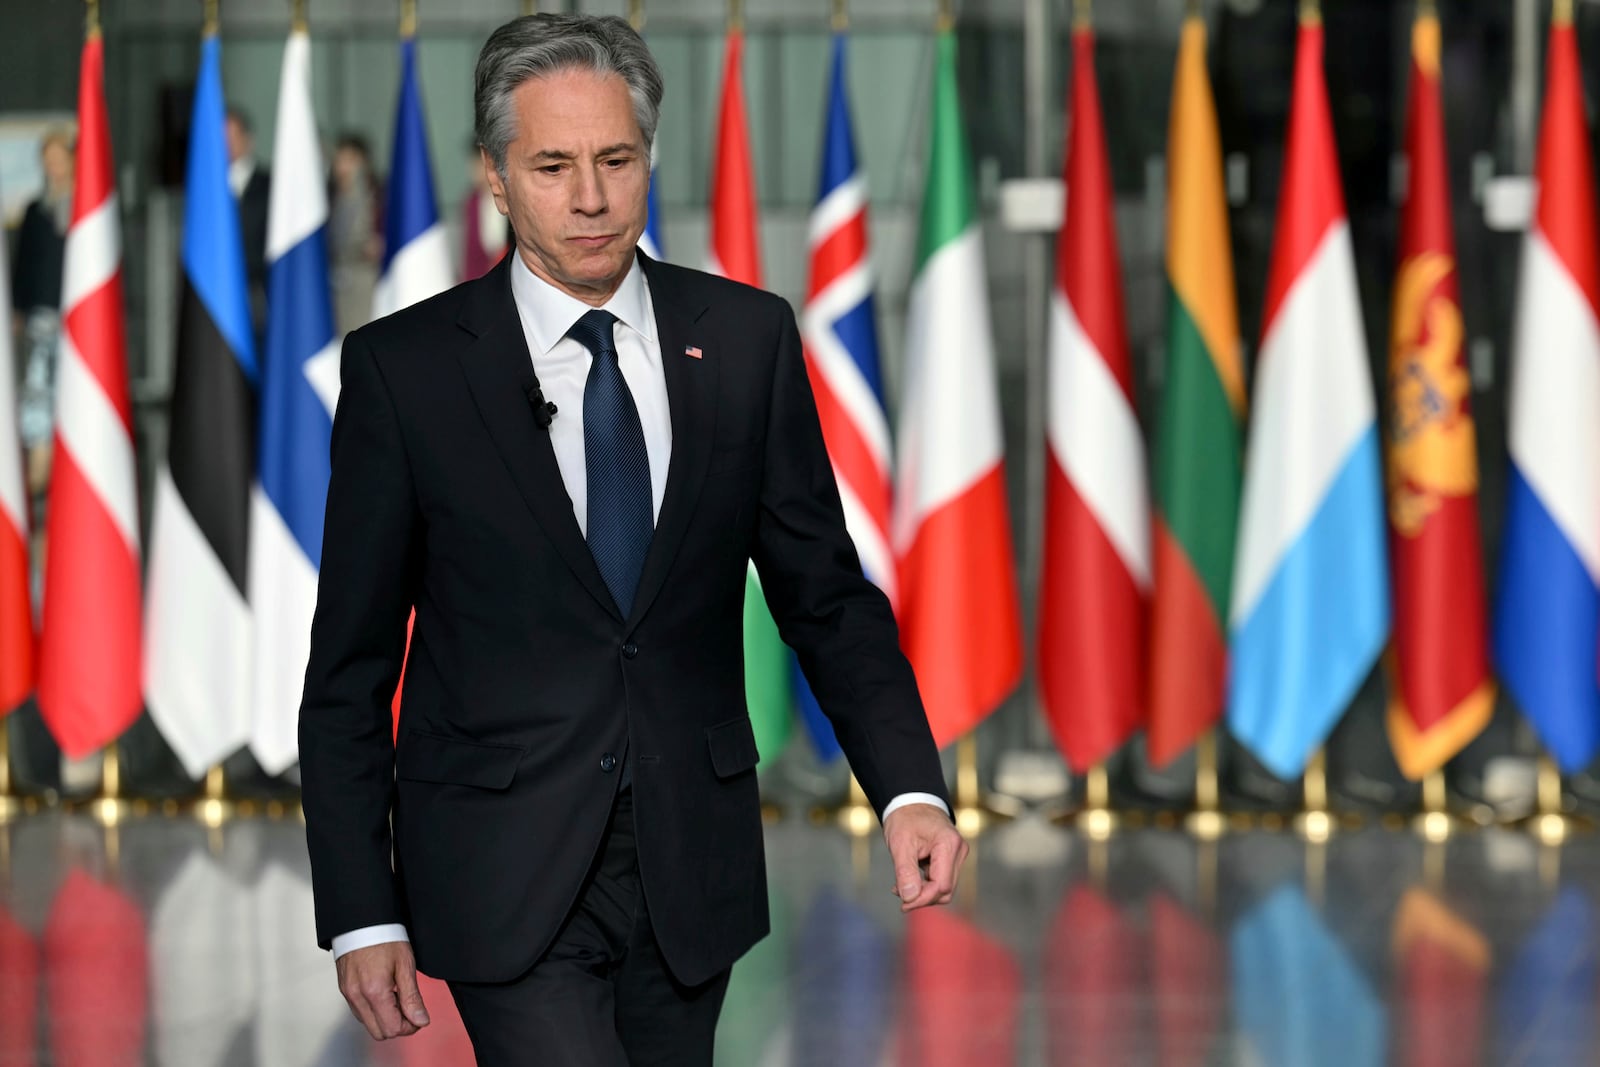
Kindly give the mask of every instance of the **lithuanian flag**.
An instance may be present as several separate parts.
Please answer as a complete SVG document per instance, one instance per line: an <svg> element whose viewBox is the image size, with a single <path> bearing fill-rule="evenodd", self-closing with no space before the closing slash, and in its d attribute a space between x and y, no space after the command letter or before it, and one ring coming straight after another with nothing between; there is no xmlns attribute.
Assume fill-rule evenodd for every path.
<svg viewBox="0 0 1600 1067"><path fill-rule="evenodd" d="M1206 65L1207 29L1200 14L1190 14L1183 27L1172 98L1168 149L1169 193L1167 264L1169 283L1166 385L1156 427L1154 453L1154 586L1151 627L1148 740L1150 758L1158 766L1172 761L1221 718L1225 701L1226 636L1242 476L1241 433L1245 396L1219 132Z"/></svg>

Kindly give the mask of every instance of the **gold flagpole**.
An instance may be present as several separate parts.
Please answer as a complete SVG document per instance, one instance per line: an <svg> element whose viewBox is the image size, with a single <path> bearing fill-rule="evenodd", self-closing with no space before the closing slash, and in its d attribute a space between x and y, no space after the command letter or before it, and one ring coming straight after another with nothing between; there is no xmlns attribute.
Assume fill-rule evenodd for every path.
<svg viewBox="0 0 1600 1067"><path fill-rule="evenodd" d="M214 37L218 35L220 27L220 0L203 0L203 21L202 34L206 37Z"/></svg>
<svg viewBox="0 0 1600 1067"><path fill-rule="evenodd" d="M1574 5L1573 0L1554 0L1552 11L1552 22L1558 25L1568 25L1573 22L1574 14Z"/></svg>
<svg viewBox="0 0 1600 1067"><path fill-rule="evenodd" d="M875 814L858 780L852 772L849 782L848 798L844 806L840 808L835 817L836 824L852 837L863 838L871 835L877 822Z"/></svg>
<svg viewBox="0 0 1600 1067"><path fill-rule="evenodd" d="M1186 818L1186 827L1192 835L1204 841L1216 840L1226 831L1226 821L1220 809L1220 795L1217 736L1215 728L1205 731L1196 745L1195 810Z"/></svg>
<svg viewBox="0 0 1600 1067"><path fill-rule="evenodd" d="M1084 806L1075 817L1076 824L1092 841L1104 841L1114 833L1120 822L1119 816L1111 809L1110 798L1109 776L1105 765L1102 761L1090 767L1085 778Z"/></svg>
<svg viewBox="0 0 1600 1067"><path fill-rule="evenodd" d="M1415 830L1429 842L1441 842L1451 836L1456 823L1448 808L1448 794L1445 774L1442 767L1429 772L1424 778L1422 785L1422 810L1413 822Z"/></svg>
<svg viewBox="0 0 1600 1067"><path fill-rule="evenodd" d="M1303 777L1304 810L1295 818L1295 827L1300 834L1313 843L1325 842L1332 834L1335 827L1328 805L1325 753L1320 747L1311 757Z"/></svg>
<svg viewBox="0 0 1600 1067"><path fill-rule="evenodd" d="M742 33L744 29L743 4L741 0L728 0L728 13L727 28L729 33Z"/></svg>
<svg viewBox="0 0 1600 1067"><path fill-rule="evenodd" d="M538 0L523 0L522 7L524 16L531 16L539 13L539 5Z"/></svg>
<svg viewBox="0 0 1600 1067"><path fill-rule="evenodd" d="M87 0L86 23L86 37L92 39L101 35L100 8L100 0Z"/></svg>
<svg viewBox="0 0 1600 1067"><path fill-rule="evenodd" d="M0 824L8 822L23 812L25 802L16 794L12 778L12 766L10 752L10 739L11 717L8 715L0 719Z"/></svg>
<svg viewBox="0 0 1600 1067"><path fill-rule="evenodd" d="M1092 25L1093 17L1093 5L1092 0L1074 0L1073 9L1073 30L1089 29Z"/></svg>
<svg viewBox="0 0 1600 1067"><path fill-rule="evenodd" d="M978 747L974 731L970 731L957 742L957 773L955 803L955 821L962 834L970 838L981 834L988 821L980 799L978 764Z"/></svg>
<svg viewBox="0 0 1600 1067"><path fill-rule="evenodd" d="M832 11L831 26L834 33L839 34L847 31L849 22L847 0L832 0Z"/></svg>
<svg viewBox="0 0 1600 1067"><path fill-rule="evenodd" d="M1322 16L1320 0L1300 0L1299 13L1299 18L1302 25L1320 25L1322 21Z"/></svg>
<svg viewBox="0 0 1600 1067"><path fill-rule="evenodd" d="M402 39L415 38L417 31L417 0L401 0L400 35Z"/></svg>
<svg viewBox="0 0 1600 1067"><path fill-rule="evenodd" d="M127 817L131 810L131 805L124 795L122 780L122 759L119 742L113 741L102 750L101 783L99 792L87 802L87 807L92 816L105 827L112 827Z"/></svg>
<svg viewBox="0 0 1600 1067"><path fill-rule="evenodd" d="M644 0L629 0L629 14L628 18L631 26L637 32L642 33L646 22L646 18Z"/></svg>
<svg viewBox="0 0 1600 1067"><path fill-rule="evenodd" d="M955 21L954 0L939 0L938 9L936 17L936 32L942 33L953 29Z"/></svg>
<svg viewBox="0 0 1600 1067"><path fill-rule="evenodd" d="M309 27L307 11L307 0L293 0L292 5L291 28L292 32L305 34L309 33Z"/></svg>
<svg viewBox="0 0 1600 1067"><path fill-rule="evenodd" d="M1572 828L1572 822L1563 810L1562 780L1559 768L1548 755L1542 755L1538 763L1536 792L1537 802L1536 813L1525 821L1525 826L1544 844L1553 846L1561 844L1569 835Z"/></svg>

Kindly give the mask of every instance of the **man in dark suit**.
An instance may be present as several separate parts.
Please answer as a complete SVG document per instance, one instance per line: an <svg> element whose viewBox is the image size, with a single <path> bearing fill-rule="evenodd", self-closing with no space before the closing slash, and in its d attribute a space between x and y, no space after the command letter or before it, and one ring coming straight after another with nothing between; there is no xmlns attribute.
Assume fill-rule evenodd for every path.
<svg viewBox="0 0 1600 1067"><path fill-rule="evenodd" d="M229 156L229 183L238 206L246 270L247 286L252 308L252 317L258 338L264 329L266 317L266 251L270 180L270 172L256 161L253 122L241 108L229 106L226 115L225 133Z"/></svg>
<svg viewBox="0 0 1600 1067"><path fill-rule="evenodd" d="M753 560L784 638L796 651L885 830L903 911L949 901L967 848L951 822L938 757L886 599L863 577L844 522L788 305L776 296L639 255L661 78L644 42L619 18L537 15L507 23L483 47L476 73L476 122L497 203L513 224L516 251L487 275L355 332L345 344L319 593L300 727L303 792L320 944L335 951L341 991L374 1038L406 1036L428 1023L414 968L447 980L482 1065L706 1065L732 962L769 931L755 745L743 698L742 613L747 561ZM397 743L391 743L389 696L400 674L411 607L416 615Z"/></svg>

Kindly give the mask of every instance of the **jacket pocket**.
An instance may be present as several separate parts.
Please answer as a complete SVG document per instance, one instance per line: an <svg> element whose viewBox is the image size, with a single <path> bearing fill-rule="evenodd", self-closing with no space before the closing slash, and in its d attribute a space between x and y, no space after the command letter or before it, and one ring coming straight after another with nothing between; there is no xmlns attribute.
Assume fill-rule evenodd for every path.
<svg viewBox="0 0 1600 1067"><path fill-rule="evenodd" d="M525 750L523 746L474 742L414 730L402 734L397 754L396 777L403 780L460 785L490 790L504 790L510 786Z"/></svg>
<svg viewBox="0 0 1600 1067"><path fill-rule="evenodd" d="M718 779L726 779L755 768L760 759L750 719L747 715L706 728L706 734L713 769Z"/></svg>

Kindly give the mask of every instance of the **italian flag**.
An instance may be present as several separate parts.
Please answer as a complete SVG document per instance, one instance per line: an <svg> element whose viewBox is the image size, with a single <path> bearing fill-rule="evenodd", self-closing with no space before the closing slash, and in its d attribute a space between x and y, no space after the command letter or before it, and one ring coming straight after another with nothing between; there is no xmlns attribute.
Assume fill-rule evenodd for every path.
<svg viewBox="0 0 1600 1067"><path fill-rule="evenodd" d="M897 507L892 535L900 572L902 645L915 671L934 738L941 747L968 732L996 708L1019 681L1022 666L1020 617L1002 463L1003 447L982 248L967 146L958 104L953 33L943 28L937 37L930 161L921 218L916 271L911 291L897 462Z"/></svg>
<svg viewBox="0 0 1600 1067"><path fill-rule="evenodd" d="M1094 68L1094 33L1084 20L1073 31L1073 76L1066 172L1069 195L1057 249L1057 277L1050 307L1045 537L1039 612L1039 670L1047 719L1072 771L1081 773L1110 756L1138 729L1144 717L1143 678L1146 599L1150 584L1149 512L1144 444L1134 404L1114 220L1114 201Z"/></svg>
<svg viewBox="0 0 1600 1067"><path fill-rule="evenodd" d="M1151 761L1160 767L1180 755L1222 718L1226 694L1226 635L1242 476L1241 426L1246 405L1219 132L1206 64L1207 36L1204 18L1194 13L1184 22L1174 82L1168 145L1168 184L1166 385L1154 437L1154 588L1152 608L1147 739Z"/></svg>
<svg viewBox="0 0 1600 1067"><path fill-rule="evenodd" d="M732 28L727 36L724 78L710 196L711 207L708 271L758 288L762 285L758 235L755 181L749 146L742 79L742 32ZM746 700L763 766L778 755L790 737L793 717L790 653L765 602L753 563L748 569L744 618L745 673Z"/></svg>

